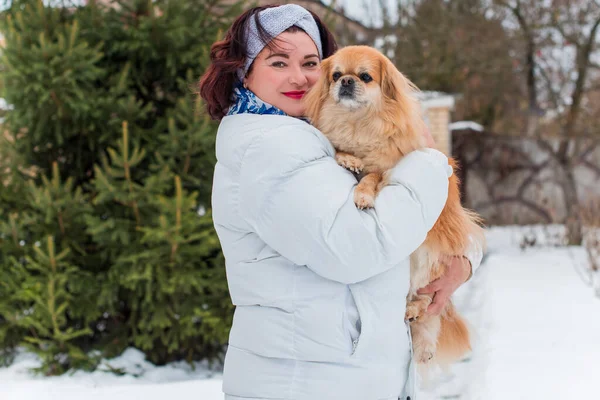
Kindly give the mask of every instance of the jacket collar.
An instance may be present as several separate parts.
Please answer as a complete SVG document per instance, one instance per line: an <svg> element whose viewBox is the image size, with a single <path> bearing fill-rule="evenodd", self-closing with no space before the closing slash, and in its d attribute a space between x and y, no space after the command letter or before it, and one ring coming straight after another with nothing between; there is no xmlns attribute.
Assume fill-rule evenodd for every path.
<svg viewBox="0 0 600 400"><path fill-rule="evenodd" d="M234 102L227 112L227 116L247 113L251 114L266 115L274 115L289 116L284 111L262 100L250 90L243 87L241 83L238 82L235 86L233 92L233 96ZM295 117L301 120L310 124L308 118L304 117Z"/></svg>

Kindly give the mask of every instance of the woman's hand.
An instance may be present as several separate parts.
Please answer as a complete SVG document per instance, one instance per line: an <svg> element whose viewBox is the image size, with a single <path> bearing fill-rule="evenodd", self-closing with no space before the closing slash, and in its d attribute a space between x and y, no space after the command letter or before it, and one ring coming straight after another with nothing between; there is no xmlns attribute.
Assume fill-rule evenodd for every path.
<svg viewBox="0 0 600 400"><path fill-rule="evenodd" d="M418 294L433 294L433 300L427 310L427 314L434 315L439 315L446 305L451 295L470 277L471 271L471 265L468 259L462 256L453 256L448 264L444 275L417 291Z"/></svg>

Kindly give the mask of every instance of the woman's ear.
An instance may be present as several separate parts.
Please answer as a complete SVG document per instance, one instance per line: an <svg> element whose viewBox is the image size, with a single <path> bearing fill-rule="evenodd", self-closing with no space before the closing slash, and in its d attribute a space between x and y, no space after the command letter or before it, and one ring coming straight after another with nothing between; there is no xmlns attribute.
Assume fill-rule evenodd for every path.
<svg viewBox="0 0 600 400"><path fill-rule="evenodd" d="M329 95L331 72L331 56L321 62L321 75L316 83L306 94L303 99L306 109L305 114L314 125L318 122L322 108Z"/></svg>

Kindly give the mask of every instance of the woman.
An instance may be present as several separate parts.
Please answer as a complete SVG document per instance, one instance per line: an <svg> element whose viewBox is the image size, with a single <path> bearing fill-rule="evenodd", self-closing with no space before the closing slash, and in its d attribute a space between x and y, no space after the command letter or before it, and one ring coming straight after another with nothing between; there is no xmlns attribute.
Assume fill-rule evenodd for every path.
<svg viewBox="0 0 600 400"><path fill-rule="evenodd" d="M354 400L415 399L411 364L410 333L403 319L409 280L409 256L422 242L443 208L448 190L448 159L438 151L416 151L406 156L395 168L391 185L381 191L372 210L357 210L352 196L357 177L336 164L332 146L322 134L303 119L302 95L318 81L320 61L336 51L335 40L317 16L296 5L254 8L239 16L223 40L212 45L211 64L200 82L200 92L212 117L221 121L216 142L217 163L215 169L212 206L214 222L225 255L229 289L236 309L225 361L223 390L227 399ZM427 289L437 297L427 312L438 312L451 293L469 277L470 265L458 257L445 276ZM480 262L477 257L470 262L475 266Z"/></svg>

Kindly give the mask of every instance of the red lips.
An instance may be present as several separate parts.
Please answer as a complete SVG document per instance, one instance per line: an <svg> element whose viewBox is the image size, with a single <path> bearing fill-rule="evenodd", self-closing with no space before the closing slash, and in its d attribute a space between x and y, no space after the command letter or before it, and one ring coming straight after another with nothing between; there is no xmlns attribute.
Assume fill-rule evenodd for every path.
<svg viewBox="0 0 600 400"><path fill-rule="evenodd" d="M288 97L299 100L300 99L304 96L306 92L304 91L291 91L282 93Z"/></svg>

